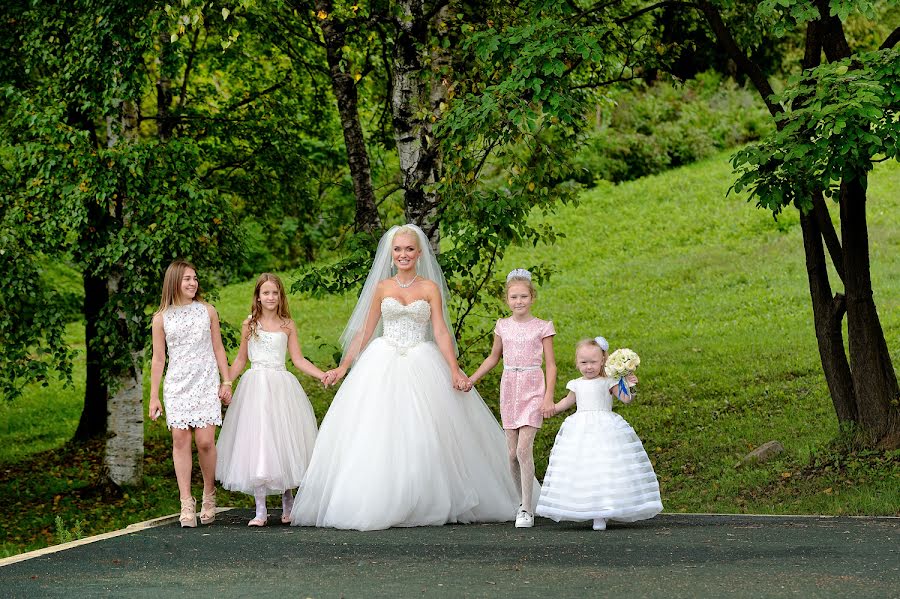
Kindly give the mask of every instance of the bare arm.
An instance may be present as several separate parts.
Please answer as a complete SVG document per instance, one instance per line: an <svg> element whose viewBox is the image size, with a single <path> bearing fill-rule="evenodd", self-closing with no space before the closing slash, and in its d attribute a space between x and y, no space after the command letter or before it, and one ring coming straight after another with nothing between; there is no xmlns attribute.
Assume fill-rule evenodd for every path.
<svg viewBox="0 0 900 599"><path fill-rule="evenodd" d="M634 397L634 393L630 389L638 383L638 379L633 373L624 378L629 389L628 393L622 393L617 381L615 385L610 388L610 393L624 403L630 403Z"/></svg>
<svg viewBox="0 0 900 599"><path fill-rule="evenodd" d="M491 352L470 378L470 382L474 385L498 364L502 356L502 339L495 332Z"/></svg>
<svg viewBox="0 0 900 599"><path fill-rule="evenodd" d="M459 368L450 332L443 317L443 307L440 294L436 285L431 283L428 292L428 298L431 305L431 316L435 342L448 365L454 388L461 390L467 390L471 388L471 383L466 375Z"/></svg>
<svg viewBox="0 0 900 599"><path fill-rule="evenodd" d="M163 317L161 313L157 313L153 318L152 323L152 345L150 398L149 407L149 415L152 420L156 420L162 412L162 406L159 396L160 385L166 362L166 350L165 335L163 325Z"/></svg>
<svg viewBox="0 0 900 599"><path fill-rule="evenodd" d="M548 335L542 339L543 350L545 366L545 394L542 409L542 414L546 417L555 415L554 399L557 370L553 345L553 335Z"/></svg>
<svg viewBox="0 0 900 599"><path fill-rule="evenodd" d="M231 380L229 377L229 366L226 352L222 341L220 324L217 312L213 306L208 304L206 305L210 318L210 331L213 350L223 384L220 388L219 397L229 403L231 396Z"/></svg>
<svg viewBox="0 0 900 599"><path fill-rule="evenodd" d="M361 351L366 345L370 339L381 317L381 302L384 297L384 286L382 281L377 287L375 291L371 306L367 315L365 325L354 338L351 342L341 363L338 367L326 373L326 379L322 382L327 386L343 378L353 362Z"/></svg>
<svg viewBox="0 0 900 599"><path fill-rule="evenodd" d="M554 415L559 414L571 408L576 402L576 397L574 393L570 391L562 400L555 404L554 409Z"/></svg>
<svg viewBox="0 0 900 599"><path fill-rule="evenodd" d="M248 359L249 325L249 320L245 320L242 324L241 331L241 341L239 349L234 361L225 380L229 380L234 381L243 371L246 366Z"/></svg>
<svg viewBox="0 0 900 599"><path fill-rule="evenodd" d="M321 381L325 377L325 373L303 356L299 342L298 335L295 323L292 321L288 323L288 349L292 362L296 368L305 374Z"/></svg>

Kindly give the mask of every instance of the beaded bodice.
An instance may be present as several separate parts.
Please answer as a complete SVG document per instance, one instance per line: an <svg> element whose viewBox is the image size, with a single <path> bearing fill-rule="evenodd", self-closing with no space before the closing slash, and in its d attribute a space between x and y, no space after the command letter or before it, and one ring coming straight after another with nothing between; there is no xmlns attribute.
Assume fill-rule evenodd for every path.
<svg viewBox="0 0 900 599"><path fill-rule="evenodd" d="M271 332L263 330L257 325L256 335L250 335L248 342L248 356L251 362L251 368L256 369L285 370L285 363L288 335L284 332Z"/></svg>
<svg viewBox="0 0 900 599"><path fill-rule="evenodd" d="M426 340L431 316L431 308L429 302L423 299L416 300L407 305L402 304L397 298L387 297L382 300L381 308L383 323L383 338L404 353L406 349L410 348Z"/></svg>

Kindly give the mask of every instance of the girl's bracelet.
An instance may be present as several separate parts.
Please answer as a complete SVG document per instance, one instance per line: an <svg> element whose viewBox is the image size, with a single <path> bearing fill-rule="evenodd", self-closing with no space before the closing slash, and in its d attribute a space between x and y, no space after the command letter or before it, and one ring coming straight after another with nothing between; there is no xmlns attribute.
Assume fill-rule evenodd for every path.
<svg viewBox="0 0 900 599"><path fill-rule="evenodd" d="M233 381L222 381L221 385L229 387L231 387L233 383Z"/></svg>

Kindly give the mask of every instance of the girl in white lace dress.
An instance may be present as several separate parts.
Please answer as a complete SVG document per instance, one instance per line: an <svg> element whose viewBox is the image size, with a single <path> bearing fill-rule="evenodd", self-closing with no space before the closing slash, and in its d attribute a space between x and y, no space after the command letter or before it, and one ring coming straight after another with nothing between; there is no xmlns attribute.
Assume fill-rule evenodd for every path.
<svg viewBox="0 0 900 599"><path fill-rule="evenodd" d="M291 317L283 284L276 275L264 273L257 279L250 315L243 323L240 349L230 370L230 378L234 378L242 372L249 358L252 367L242 377L226 415L218 441L217 477L224 488L255 495L256 513L248 526L264 526L267 522L266 496L282 495L282 523L288 523L293 503L292 489L299 486L312 454L317 431L316 419L311 404L295 376L284 368L288 352L295 367L303 373L321 380L326 375L302 355L295 324Z"/></svg>
<svg viewBox="0 0 900 599"><path fill-rule="evenodd" d="M562 423L553 446L536 511L538 515L558 521L563 520L579 521L592 520L594 530L605 530L607 520L630 522L650 518L662 511L658 482L655 473L641 442L630 425L620 416L612 411L612 396L628 403L633 396L619 391L617 380L604 377L608 345L603 337L580 341L576 349L576 364L583 377L567 383L566 388L571 392L555 406L556 413L561 413L577 403L577 411ZM637 384L637 378L632 375L627 378L629 384Z"/></svg>
<svg viewBox="0 0 900 599"><path fill-rule="evenodd" d="M470 387L469 379L459 369L446 309L447 291L445 281L422 230L410 225L390 229L382 239L358 303L342 337L346 351L339 367L326 374L326 384L342 378L353 365L322 422L313 456L292 511L292 524L364 530L457 523L513 520L519 494L506 463L504 433L477 392L462 392Z"/></svg>
<svg viewBox="0 0 900 599"><path fill-rule="evenodd" d="M192 439L196 444L204 485L200 521L206 525L215 519L215 470L216 462L215 427L222 423L220 398L229 400L231 395L227 356L222 342L217 311L202 299L196 269L188 262L176 259L167 269L164 277L160 309L153 315L152 326L153 355L151 365L151 385L149 415L154 422L164 411L159 399L159 391L168 352L168 366L163 384L163 393L166 421L173 437L173 460L181 501L180 523L184 528L197 526L196 503L191 493ZM223 378L220 386L219 375Z"/></svg>

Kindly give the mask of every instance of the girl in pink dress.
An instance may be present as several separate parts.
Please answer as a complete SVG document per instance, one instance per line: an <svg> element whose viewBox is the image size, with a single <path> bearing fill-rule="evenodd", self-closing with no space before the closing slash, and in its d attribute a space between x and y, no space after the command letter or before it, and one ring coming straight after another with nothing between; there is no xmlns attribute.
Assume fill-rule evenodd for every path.
<svg viewBox="0 0 900 599"><path fill-rule="evenodd" d="M517 513L515 527L520 528L533 526L534 486L533 442L544 417L554 415L554 390L557 371L552 342L555 332L552 322L539 319L531 315L531 307L537 295L531 280L531 275L526 269L515 269L506 278L506 301L512 312L511 317L497 320L492 351L470 379L473 385L497 365L502 357L504 364L500 393L500 405L502 424L506 434L510 465L514 479L521 489L521 504ZM546 375L541 370L542 358L546 368Z"/></svg>

